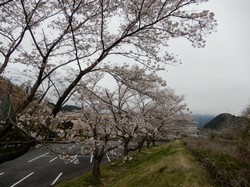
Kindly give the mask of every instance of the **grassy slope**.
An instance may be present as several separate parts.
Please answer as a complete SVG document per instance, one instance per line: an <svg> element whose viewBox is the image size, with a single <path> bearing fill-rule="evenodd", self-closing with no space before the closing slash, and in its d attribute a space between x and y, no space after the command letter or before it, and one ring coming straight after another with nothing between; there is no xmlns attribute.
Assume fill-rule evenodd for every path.
<svg viewBox="0 0 250 187"><path fill-rule="evenodd" d="M232 142L222 142L218 139L200 138L199 139L195 138L186 138L183 140L187 146L192 152L201 162L207 169L210 173L212 177L214 182L219 186L250 186L250 169L249 154L247 150L242 148L240 145L237 145ZM244 155L246 151L247 155Z"/></svg>
<svg viewBox="0 0 250 187"><path fill-rule="evenodd" d="M157 147L153 147L149 149L145 149L142 153L134 153L132 161L125 163L119 160L112 164L107 165L102 167L102 171L101 186L134 187L148 187L146 186L155 187L168 186L172 187L177 186L198 187L202 186L204 187L208 186L212 186L211 180L206 172L200 164L196 160L187 150L180 141L176 141L171 143ZM69 186L73 187L80 186L87 186L94 181L89 173L71 181L66 182L60 185L64 187Z"/></svg>

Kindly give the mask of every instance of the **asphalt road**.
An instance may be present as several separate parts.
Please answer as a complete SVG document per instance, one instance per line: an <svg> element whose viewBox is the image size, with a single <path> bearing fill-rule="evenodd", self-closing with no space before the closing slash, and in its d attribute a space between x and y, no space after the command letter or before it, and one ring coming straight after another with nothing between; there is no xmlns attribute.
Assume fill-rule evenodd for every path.
<svg viewBox="0 0 250 187"><path fill-rule="evenodd" d="M88 155L78 156L80 164L65 164L63 160L61 160L57 157L51 154L44 148L40 147L41 148L31 148L27 153L20 157L14 160L2 163L0 166L0 187L43 187L52 186L57 183L61 181L69 179L79 175L85 171L91 169L92 165L90 162L92 156ZM66 145L73 149L76 149L76 146L72 145ZM107 160L105 157L104 161Z"/></svg>

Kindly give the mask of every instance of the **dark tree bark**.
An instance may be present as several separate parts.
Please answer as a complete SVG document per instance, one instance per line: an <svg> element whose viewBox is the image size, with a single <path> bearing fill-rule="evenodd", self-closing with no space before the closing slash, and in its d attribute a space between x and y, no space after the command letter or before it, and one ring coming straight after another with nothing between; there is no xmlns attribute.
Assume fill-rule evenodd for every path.
<svg viewBox="0 0 250 187"><path fill-rule="evenodd" d="M147 140L147 148L149 148L151 141L152 140Z"/></svg>
<svg viewBox="0 0 250 187"><path fill-rule="evenodd" d="M93 157L93 168L92 173L94 177L99 177L101 175L100 166L102 160L104 155L104 152L103 151L99 152L100 151L95 151Z"/></svg>
<svg viewBox="0 0 250 187"><path fill-rule="evenodd" d="M145 138L144 138L138 142L138 151L141 152L141 150L145 141Z"/></svg>
<svg viewBox="0 0 250 187"><path fill-rule="evenodd" d="M129 150L129 145L130 139L126 138L124 140L124 147L123 145L124 149L123 154L124 158L126 156L128 156Z"/></svg>
<svg viewBox="0 0 250 187"><path fill-rule="evenodd" d="M155 140L152 140L152 143L154 147L155 145Z"/></svg>

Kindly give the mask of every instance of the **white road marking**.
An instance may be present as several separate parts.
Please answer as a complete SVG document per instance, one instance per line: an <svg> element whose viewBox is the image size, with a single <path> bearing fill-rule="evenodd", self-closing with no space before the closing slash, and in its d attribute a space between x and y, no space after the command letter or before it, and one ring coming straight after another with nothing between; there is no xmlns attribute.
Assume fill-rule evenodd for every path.
<svg viewBox="0 0 250 187"><path fill-rule="evenodd" d="M63 173L61 172L57 177L52 183L51 186L53 186L57 181Z"/></svg>
<svg viewBox="0 0 250 187"><path fill-rule="evenodd" d="M40 158L50 153L48 152L35 158L28 161L29 162L31 162Z"/></svg>
<svg viewBox="0 0 250 187"><path fill-rule="evenodd" d="M69 150L70 150L76 146L74 145L70 147Z"/></svg>
<svg viewBox="0 0 250 187"><path fill-rule="evenodd" d="M110 159L107 153L106 154L107 158L110 163Z"/></svg>
<svg viewBox="0 0 250 187"><path fill-rule="evenodd" d="M11 186L9 187L13 187L20 183L24 180L28 178L29 177L35 173L33 172L31 173L17 182Z"/></svg>
<svg viewBox="0 0 250 187"><path fill-rule="evenodd" d="M76 157L80 158L90 158L92 156L86 155L83 155L79 156ZM55 157L49 161L50 163L57 159L59 157ZM90 163L92 162L91 160Z"/></svg>
<svg viewBox="0 0 250 187"><path fill-rule="evenodd" d="M52 162L58 158L59 157L56 157L52 159L48 162Z"/></svg>
<svg viewBox="0 0 250 187"><path fill-rule="evenodd" d="M4 172L2 172L1 174L0 172L0 176L4 174Z"/></svg>
<svg viewBox="0 0 250 187"><path fill-rule="evenodd" d="M93 159L93 154L92 154L90 159L90 163L92 163Z"/></svg>

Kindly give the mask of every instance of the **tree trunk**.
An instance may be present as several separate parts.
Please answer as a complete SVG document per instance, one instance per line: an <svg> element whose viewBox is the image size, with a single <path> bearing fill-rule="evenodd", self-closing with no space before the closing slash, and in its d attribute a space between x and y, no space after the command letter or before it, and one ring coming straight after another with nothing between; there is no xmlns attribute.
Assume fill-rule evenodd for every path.
<svg viewBox="0 0 250 187"><path fill-rule="evenodd" d="M148 149L151 142L151 140L147 140L147 147Z"/></svg>
<svg viewBox="0 0 250 187"><path fill-rule="evenodd" d="M93 176L98 177L99 177L101 173L100 170L100 163L101 163L99 159L97 158L96 160L94 157L93 164L93 168L92 172Z"/></svg>
<svg viewBox="0 0 250 187"><path fill-rule="evenodd" d="M101 175L100 166L102 159L104 155L103 153L98 153L100 152L96 151L93 156L93 168L92 173L94 177L99 177Z"/></svg>
<svg viewBox="0 0 250 187"><path fill-rule="evenodd" d="M141 152L141 150L145 141L145 139L142 139L142 140L138 142L138 152Z"/></svg>
<svg viewBox="0 0 250 187"><path fill-rule="evenodd" d="M128 147L129 141L126 140L124 143L124 150L123 154L124 158L126 156L128 156L128 151L129 153Z"/></svg>

